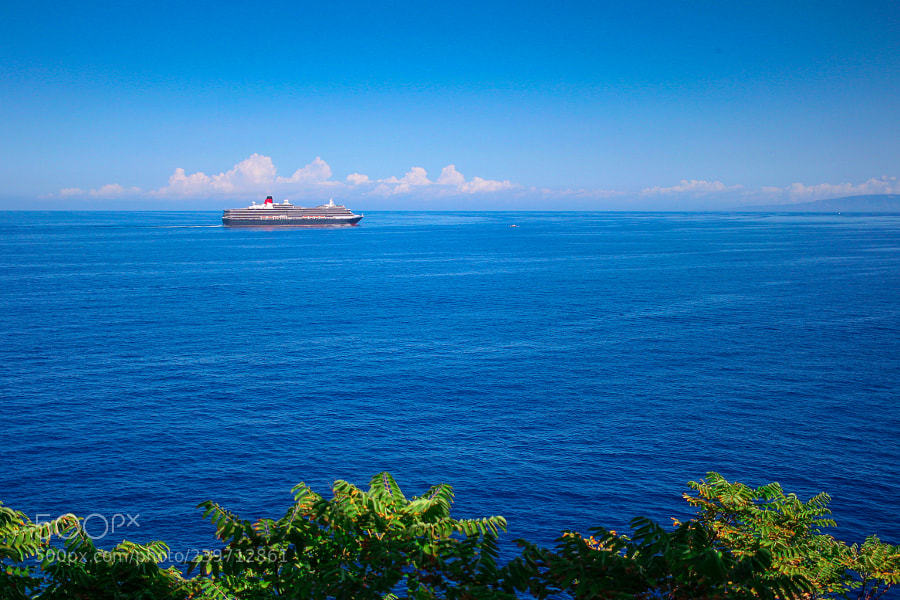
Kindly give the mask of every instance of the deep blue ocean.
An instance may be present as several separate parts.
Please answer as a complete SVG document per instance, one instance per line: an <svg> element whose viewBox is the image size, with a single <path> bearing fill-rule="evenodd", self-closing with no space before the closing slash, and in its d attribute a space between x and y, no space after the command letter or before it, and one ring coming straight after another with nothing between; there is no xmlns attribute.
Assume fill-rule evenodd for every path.
<svg viewBox="0 0 900 600"><path fill-rule="evenodd" d="M691 514L680 494L709 470L756 486L773 480L804 497L823 490L832 494L837 537L856 542L869 532L900 543L900 216L844 215L569 213L372 213L357 228L296 230L226 229L217 212L2 213L0 222L0 500L33 516L62 514L136 517L105 536L104 541L164 539L177 552L212 547L212 529L194 505L211 498L247 517L282 516L295 483L305 481L325 494L335 478L365 484L374 473L389 469L409 495L442 481L455 486L458 516L505 515L513 537L548 543L564 529L624 528L631 516L646 515L663 521ZM105 522L95 517L88 528L100 538Z"/></svg>

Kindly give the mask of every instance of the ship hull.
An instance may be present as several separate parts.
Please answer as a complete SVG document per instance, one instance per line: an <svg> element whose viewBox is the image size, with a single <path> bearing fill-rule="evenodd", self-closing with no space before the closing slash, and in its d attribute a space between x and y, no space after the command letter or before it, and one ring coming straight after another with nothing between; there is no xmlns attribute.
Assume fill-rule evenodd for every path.
<svg viewBox="0 0 900 600"><path fill-rule="evenodd" d="M342 205L335 205L332 200L327 204L314 207L307 207L295 206L286 201L279 203L274 203L270 195L264 205L254 204L249 207L224 210L222 218L224 226L234 227L344 227L357 225L363 217L354 213Z"/></svg>
<svg viewBox="0 0 900 600"><path fill-rule="evenodd" d="M309 217L289 218L268 218L264 217L256 218L230 218L226 216L223 219L223 225L230 227L286 227L290 228L305 227L348 227L357 225L363 217L359 216L348 219L320 218Z"/></svg>

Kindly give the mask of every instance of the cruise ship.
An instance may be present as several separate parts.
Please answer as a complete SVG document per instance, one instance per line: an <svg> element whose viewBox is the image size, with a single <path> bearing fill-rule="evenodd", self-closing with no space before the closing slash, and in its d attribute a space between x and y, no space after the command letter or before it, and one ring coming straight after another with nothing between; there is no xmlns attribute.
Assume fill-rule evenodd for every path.
<svg viewBox="0 0 900 600"><path fill-rule="evenodd" d="M268 196L263 204L252 203L250 207L224 210L222 219L225 226L350 226L357 225L364 215L357 215L342 205L337 205L331 200L326 204L315 207L305 207L295 206L286 200L281 203L274 203L272 196Z"/></svg>

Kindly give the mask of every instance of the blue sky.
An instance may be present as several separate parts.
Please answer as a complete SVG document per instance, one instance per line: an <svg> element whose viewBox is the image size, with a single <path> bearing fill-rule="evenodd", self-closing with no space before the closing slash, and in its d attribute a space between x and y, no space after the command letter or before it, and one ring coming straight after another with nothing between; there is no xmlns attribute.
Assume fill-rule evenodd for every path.
<svg viewBox="0 0 900 600"><path fill-rule="evenodd" d="M900 4L893 2L649 2L261 3L3 3L0 14L0 209L34 205L58 208L219 208L270 193L301 203L333 196L361 208L727 208L735 205L792 202L859 193L898 193L900 170Z"/></svg>

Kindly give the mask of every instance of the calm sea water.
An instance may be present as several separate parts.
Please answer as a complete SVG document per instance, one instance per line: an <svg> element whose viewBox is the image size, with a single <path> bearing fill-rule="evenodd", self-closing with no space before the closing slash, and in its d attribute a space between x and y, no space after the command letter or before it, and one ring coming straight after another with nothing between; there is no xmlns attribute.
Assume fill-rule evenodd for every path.
<svg viewBox="0 0 900 600"><path fill-rule="evenodd" d="M870 532L900 543L900 216L597 213L370 213L359 228L329 230L224 230L219 213L0 213L0 500L32 514L106 515L111 526L105 539L167 540L176 551L210 547L211 529L193 506L214 499L250 518L282 515L299 480L325 492L334 478L363 483L381 469L393 472L408 494L434 483L451 483L460 516L506 515L509 536L548 542L563 529L620 528L633 516L669 517L689 514L679 495L709 469L754 485L776 480L804 497L827 490L833 497L838 536L855 541ZM111 523L114 513L137 516L137 523ZM105 524L95 517L88 528L99 536Z"/></svg>

